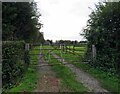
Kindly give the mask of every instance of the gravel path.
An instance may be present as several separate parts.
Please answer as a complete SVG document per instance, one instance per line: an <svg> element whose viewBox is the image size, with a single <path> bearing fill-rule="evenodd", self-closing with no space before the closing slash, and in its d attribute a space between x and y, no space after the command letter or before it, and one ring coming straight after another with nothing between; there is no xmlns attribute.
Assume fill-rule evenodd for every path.
<svg viewBox="0 0 120 94"><path fill-rule="evenodd" d="M71 64L62 59L61 60L60 57L59 56L52 52L51 53L55 58L59 58L58 60L60 61L64 61L61 63L65 64L65 66L69 67L76 75L77 82L78 81L82 83L83 83L83 85L91 90L91 91L96 92L109 92L107 90L103 89L100 85L100 84L97 80L87 73L83 71Z"/></svg>
<svg viewBox="0 0 120 94"><path fill-rule="evenodd" d="M55 73L51 70L51 66L49 66L49 64L44 60L43 55L44 54L40 54L39 57L38 67L39 75L39 79L37 84L37 88L36 88L35 92L68 92L69 90L65 88L64 89L61 85L61 79L56 78Z"/></svg>

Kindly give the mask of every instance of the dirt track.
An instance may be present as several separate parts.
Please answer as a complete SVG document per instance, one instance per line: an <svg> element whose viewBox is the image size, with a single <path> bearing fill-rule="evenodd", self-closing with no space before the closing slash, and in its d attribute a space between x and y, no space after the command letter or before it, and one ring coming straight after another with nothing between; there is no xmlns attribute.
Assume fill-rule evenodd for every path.
<svg viewBox="0 0 120 94"><path fill-rule="evenodd" d="M39 79L36 90L34 91L37 92L69 92L71 91L66 88L63 88L61 84L62 84L61 81L62 83L61 79L56 78L55 71L54 73L51 69L51 65L50 67L49 65L44 59L44 57L42 53L41 52L39 56L38 67L39 75ZM108 92L108 91L101 87L99 82L97 80L87 73L83 71L78 68L77 68L73 65L68 62L65 61L66 60L60 59L61 58L54 53L52 51L51 54L56 58L60 58L57 60L62 61L63 61L65 62L61 62L66 66L69 67L72 71L73 72L74 72L76 76L76 80L81 83L83 83L84 86L88 88L91 92Z"/></svg>
<svg viewBox="0 0 120 94"><path fill-rule="evenodd" d="M35 92L68 92L70 91L66 88L62 87L61 79L56 78L55 73L51 70L51 66L48 65L48 64L44 59L42 54L40 54L38 64L39 78L37 85L37 89L36 87Z"/></svg>

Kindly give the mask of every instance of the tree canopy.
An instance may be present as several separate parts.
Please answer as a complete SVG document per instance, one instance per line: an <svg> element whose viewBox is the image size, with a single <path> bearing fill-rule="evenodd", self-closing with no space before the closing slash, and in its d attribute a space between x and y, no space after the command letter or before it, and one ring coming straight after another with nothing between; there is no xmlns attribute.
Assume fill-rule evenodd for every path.
<svg viewBox="0 0 120 94"><path fill-rule="evenodd" d="M36 3L32 2L31 3L27 2L3 2L2 5L2 24L3 32L2 37L3 41L6 40L25 40L27 42L42 42L44 41L44 37L43 36L39 31L42 25L39 21L39 17L42 16L38 13Z"/></svg>

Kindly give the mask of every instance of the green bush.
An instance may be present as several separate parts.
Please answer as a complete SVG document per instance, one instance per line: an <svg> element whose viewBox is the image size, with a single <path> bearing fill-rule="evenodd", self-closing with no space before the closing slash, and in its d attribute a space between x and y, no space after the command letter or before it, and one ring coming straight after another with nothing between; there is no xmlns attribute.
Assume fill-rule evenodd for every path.
<svg viewBox="0 0 120 94"><path fill-rule="evenodd" d="M96 61L92 60L90 56L89 56L88 56L91 62L90 62L92 66L96 67L102 70L110 72L114 74L119 74L120 68L119 69L120 65L119 61L120 53L120 36L119 38L120 32L120 27L119 29L120 21L120 2L106 2L102 3L98 3L98 5L96 5L96 9L92 11L90 15L89 14L90 19L88 21L86 28L84 30L84 35L88 41L88 51L88 55L90 55L89 53L93 52L92 51L92 49L91 49L93 44L95 45L96 49L97 56L96 57Z"/></svg>
<svg viewBox="0 0 120 94"><path fill-rule="evenodd" d="M2 64L2 81L3 89L6 89L12 87L17 82L19 78L21 78L24 73L25 70L29 63L30 62L25 62L29 59L28 52L25 51L25 42L23 41L3 41L2 46L2 61L3 59Z"/></svg>

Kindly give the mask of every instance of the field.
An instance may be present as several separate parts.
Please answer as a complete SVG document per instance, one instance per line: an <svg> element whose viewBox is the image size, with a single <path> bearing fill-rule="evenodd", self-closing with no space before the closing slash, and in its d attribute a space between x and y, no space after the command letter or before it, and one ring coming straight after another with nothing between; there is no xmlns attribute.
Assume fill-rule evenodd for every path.
<svg viewBox="0 0 120 94"><path fill-rule="evenodd" d="M66 46L62 48L63 51L63 48L65 52L76 54L78 55L83 54L85 53L87 49L86 45L73 46L71 44L70 46Z"/></svg>

